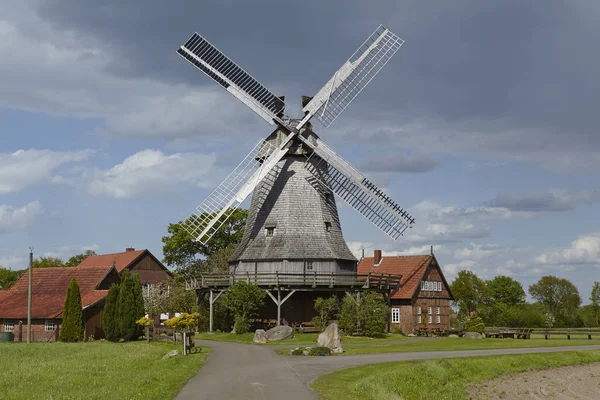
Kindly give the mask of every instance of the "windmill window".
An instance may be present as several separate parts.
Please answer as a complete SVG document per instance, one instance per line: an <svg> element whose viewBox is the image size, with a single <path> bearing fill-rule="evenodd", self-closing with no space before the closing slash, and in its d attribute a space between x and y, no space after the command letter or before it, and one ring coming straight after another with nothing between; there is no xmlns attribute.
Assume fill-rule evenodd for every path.
<svg viewBox="0 0 600 400"><path fill-rule="evenodd" d="M311 261L306 261L305 264L306 270L313 270L313 262Z"/></svg>
<svg viewBox="0 0 600 400"><path fill-rule="evenodd" d="M270 228L266 228L266 236L269 237L273 237L275 228L273 227L268 227Z"/></svg>
<svg viewBox="0 0 600 400"><path fill-rule="evenodd" d="M330 232L331 228L331 222L325 222L325 228L326 232Z"/></svg>

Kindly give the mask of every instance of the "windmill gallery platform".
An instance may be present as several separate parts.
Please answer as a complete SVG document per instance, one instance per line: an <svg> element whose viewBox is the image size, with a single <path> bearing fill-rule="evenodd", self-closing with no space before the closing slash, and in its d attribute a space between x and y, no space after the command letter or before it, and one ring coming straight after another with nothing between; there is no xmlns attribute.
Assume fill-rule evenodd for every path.
<svg viewBox="0 0 600 400"><path fill-rule="evenodd" d="M213 305L228 288L239 281L255 284L266 292L273 302L275 306L267 307L259 313L268 318L276 319L276 324L280 325L282 321L282 306L296 293L296 298L292 307L285 308L284 319L293 326L299 326L303 323L311 320L314 312L313 307L315 298L322 296L340 295L359 296L362 291L375 291L381 293L389 304L391 293L400 289L401 275L389 275L370 273L366 274L348 273L294 273L278 272L266 273L262 272L254 273L215 274L202 274L197 277L186 277L186 290L195 290L199 297L209 294L210 314L209 330L213 332Z"/></svg>

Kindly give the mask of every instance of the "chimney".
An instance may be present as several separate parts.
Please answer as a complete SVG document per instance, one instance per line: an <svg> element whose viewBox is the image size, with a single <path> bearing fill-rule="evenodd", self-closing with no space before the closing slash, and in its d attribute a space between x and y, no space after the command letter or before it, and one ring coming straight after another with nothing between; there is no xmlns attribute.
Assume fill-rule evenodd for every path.
<svg viewBox="0 0 600 400"><path fill-rule="evenodd" d="M379 265L382 259L382 251L380 250L374 250L374 265Z"/></svg>
<svg viewBox="0 0 600 400"><path fill-rule="evenodd" d="M135 251L135 248L129 247L124 251L128 252L132 252Z"/></svg>

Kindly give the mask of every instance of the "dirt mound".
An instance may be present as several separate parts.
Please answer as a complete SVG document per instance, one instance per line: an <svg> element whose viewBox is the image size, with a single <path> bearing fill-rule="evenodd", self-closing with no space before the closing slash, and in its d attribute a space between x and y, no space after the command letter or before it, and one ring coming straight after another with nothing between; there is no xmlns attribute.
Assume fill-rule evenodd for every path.
<svg viewBox="0 0 600 400"><path fill-rule="evenodd" d="M566 399L600 399L600 363L586 365L563 367L508 375L488 381L471 388L469 394L469 399L553 399L557 400Z"/></svg>

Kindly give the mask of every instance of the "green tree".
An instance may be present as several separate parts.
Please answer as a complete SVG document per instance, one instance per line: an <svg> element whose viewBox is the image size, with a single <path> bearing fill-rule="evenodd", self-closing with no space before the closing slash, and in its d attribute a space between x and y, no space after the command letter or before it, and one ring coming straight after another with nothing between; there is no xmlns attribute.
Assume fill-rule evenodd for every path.
<svg viewBox="0 0 600 400"><path fill-rule="evenodd" d="M59 335L59 340L66 342L75 342L82 341L84 337L83 323L81 298L80 293L79 286L75 278L72 279L68 288L64 304L62 322Z"/></svg>
<svg viewBox="0 0 600 400"><path fill-rule="evenodd" d="M476 311L484 303L486 296L486 287L485 282L478 277L475 273L467 270L461 270L450 286L453 295L461 313L470 313Z"/></svg>
<svg viewBox="0 0 600 400"><path fill-rule="evenodd" d="M114 341L119 338L117 324L118 326L117 304L119 292L119 285L113 284L110 288L107 295L104 309L102 315L102 326L105 336L107 340Z"/></svg>
<svg viewBox="0 0 600 400"><path fill-rule="evenodd" d="M133 274L133 286L134 294L135 312L136 317L137 315L136 322L140 318L144 317L146 313L144 303L143 290L139 274L135 273L137 274ZM139 328L136 334L136 337L143 335L143 327L137 324L135 325Z"/></svg>
<svg viewBox="0 0 600 400"><path fill-rule="evenodd" d="M197 241L187 232L186 227L192 225L200 218L204 217L204 214L199 217L193 216L184 221L168 225L168 235L162 237L163 247L164 263L186 273L191 268L198 268L204 259L227 247L232 244L236 244L240 242L243 235L244 227L247 216L247 210L243 209L236 209L228 219L219 229L206 245L204 245Z"/></svg>
<svg viewBox="0 0 600 400"><path fill-rule="evenodd" d="M319 297L315 301L314 308L318 315L311 320L315 323L315 327L320 331L324 331L327 326L328 321L334 316L339 307L338 300L336 296L332 296L328 298Z"/></svg>
<svg viewBox="0 0 600 400"><path fill-rule="evenodd" d="M391 312L390 308L380 294L373 292L369 292L362 296L359 306L359 313L358 313L360 324L359 331L360 329L362 335L369 337L376 337L384 334L386 330L386 326L387 318Z"/></svg>
<svg viewBox="0 0 600 400"><path fill-rule="evenodd" d="M595 324L596 326L600 325L600 282L596 281L595 281L593 285L590 297L591 305L591 307L595 315Z"/></svg>
<svg viewBox="0 0 600 400"><path fill-rule="evenodd" d="M502 303L508 305L524 304L526 295L521 283L507 276L496 276L494 279L486 281L487 291L487 299L488 303Z"/></svg>
<svg viewBox="0 0 600 400"><path fill-rule="evenodd" d="M255 316L258 310L264 303L265 292L256 285L239 281L232 285L226 295L226 300L229 310L233 313L235 321L234 328L236 334L242 334L248 332L250 328L250 319Z"/></svg>
<svg viewBox="0 0 600 400"><path fill-rule="evenodd" d="M69 259L64 265L64 266L69 267L74 267L78 265L84 260L88 257L92 256L96 256L97 254L95 251L91 250L87 250L83 252L83 253L75 255L69 258Z"/></svg>
<svg viewBox="0 0 600 400"><path fill-rule="evenodd" d="M358 330L358 305L356 300L350 296L346 296L342 301L342 303L338 317L338 323L339 327L343 330L345 334L350 336L356 334Z"/></svg>
<svg viewBox="0 0 600 400"><path fill-rule="evenodd" d="M473 316L468 319L465 325L465 331L468 332L476 332L482 334L485 332L485 325L483 319L477 316Z"/></svg>
<svg viewBox="0 0 600 400"><path fill-rule="evenodd" d="M63 260L57 257L39 257L35 259L34 259L32 264L33 268L46 268L65 267L65 264Z"/></svg>
<svg viewBox="0 0 600 400"><path fill-rule="evenodd" d="M577 289L569 280L563 278L559 278L555 276L543 276L537 283L529 286L529 291L532 297L542 303L547 311L555 321L559 321L571 314L575 314L581 303L581 299Z"/></svg>
<svg viewBox="0 0 600 400"><path fill-rule="evenodd" d="M143 316L143 312L140 316L138 304L136 298L135 280L130 274L128 268L122 271L120 286L117 301L117 336L122 339L128 341L137 339L139 330L136 321Z"/></svg>
<svg viewBox="0 0 600 400"><path fill-rule="evenodd" d="M0 266L0 290L7 290L17 281L24 271L25 270L13 270Z"/></svg>

